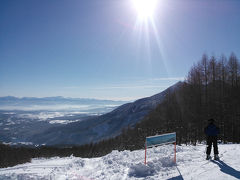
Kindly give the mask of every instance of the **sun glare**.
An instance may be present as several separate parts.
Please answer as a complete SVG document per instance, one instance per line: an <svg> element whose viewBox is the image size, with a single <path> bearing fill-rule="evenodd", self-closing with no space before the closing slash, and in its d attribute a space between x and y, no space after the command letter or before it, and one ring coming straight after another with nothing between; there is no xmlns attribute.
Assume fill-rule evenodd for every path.
<svg viewBox="0 0 240 180"><path fill-rule="evenodd" d="M147 19L152 17L156 7L157 5L157 1L159 0L132 0L134 7L136 10L138 14L139 19Z"/></svg>

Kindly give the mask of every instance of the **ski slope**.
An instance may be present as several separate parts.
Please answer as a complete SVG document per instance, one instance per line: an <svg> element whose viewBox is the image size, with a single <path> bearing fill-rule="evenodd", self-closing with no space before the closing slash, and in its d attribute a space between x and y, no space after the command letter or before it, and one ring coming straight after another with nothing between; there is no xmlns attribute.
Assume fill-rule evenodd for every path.
<svg viewBox="0 0 240 180"><path fill-rule="evenodd" d="M48 159L33 159L32 162L8 168L4 168L0 169L0 179L18 179L22 180L29 179L52 179L63 180L67 179L90 180L110 180L141 179L162 180L166 179L173 180L225 180L240 179L240 144L223 144L219 145L220 161L209 161L205 160L205 145L201 144L195 146L177 146L177 164L173 164L173 156L174 149L173 145L166 145L148 149L147 154L147 166L144 165L144 150L131 151L123 151L121 152L115 151L105 156L97 158L80 158L71 156L71 157L62 158L56 157Z"/></svg>

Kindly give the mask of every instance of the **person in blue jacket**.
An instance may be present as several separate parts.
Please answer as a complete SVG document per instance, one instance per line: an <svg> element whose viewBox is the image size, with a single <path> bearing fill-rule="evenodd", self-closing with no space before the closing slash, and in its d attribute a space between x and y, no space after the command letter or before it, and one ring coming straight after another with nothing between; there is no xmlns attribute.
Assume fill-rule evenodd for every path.
<svg viewBox="0 0 240 180"><path fill-rule="evenodd" d="M209 123L207 127L205 127L204 131L207 137L207 149L206 153L207 155L206 159L208 160L212 157L210 155L212 146L213 143L214 153L214 158L215 160L219 160L218 151L217 141L217 137L220 132L218 127L214 124L214 119L209 119L208 121Z"/></svg>

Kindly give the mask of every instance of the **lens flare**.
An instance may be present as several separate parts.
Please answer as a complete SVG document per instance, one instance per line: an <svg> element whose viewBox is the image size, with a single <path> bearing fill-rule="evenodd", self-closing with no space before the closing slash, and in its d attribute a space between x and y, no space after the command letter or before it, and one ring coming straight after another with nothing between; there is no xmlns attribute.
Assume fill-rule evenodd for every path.
<svg viewBox="0 0 240 180"><path fill-rule="evenodd" d="M132 0L134 7L136 10L138 14L138 17L141 19L147 19L152 17L154 13L155 9L157 5L157 1L159 0Z"/></svg>
<svg viewBox="0 0 240 180"><path fill-rule="evenodd" d="M169 69L168 71L166 59L164 51L164 45L162 39L163 35L165 34L161 31L161 27L160 25L162 16L161 16L164 12L163 3L165 2L162 0L131 0L132 6L137 14L137 17L134 28L134 34L135 32L138 38L137 41L138 49L140 50L139 53L142 53L141 58L143 57L143 53L146 53L146 56L144 58L148 63L148 67L152 68L152 62L154 58L156 62L155 58L157 53L159 57L158 61L162 61L164 68L169 75ZM153 46L158 46L154 49ZM158 49L158 51L155 50Z"/></svg>

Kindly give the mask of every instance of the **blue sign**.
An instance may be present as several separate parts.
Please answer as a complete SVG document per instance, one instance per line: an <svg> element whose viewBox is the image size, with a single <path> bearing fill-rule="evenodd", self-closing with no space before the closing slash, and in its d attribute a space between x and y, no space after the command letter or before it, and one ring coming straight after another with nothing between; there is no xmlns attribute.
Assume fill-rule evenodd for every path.
<svg viewBox="0 0 240 180"><path fill-rule="evenodd" d="M153 136L147 137L146 138L146 146L149 147L157 145L168 144L176 142L176 133L174 132L175 133L170 133L166 134Z"/></svg>

